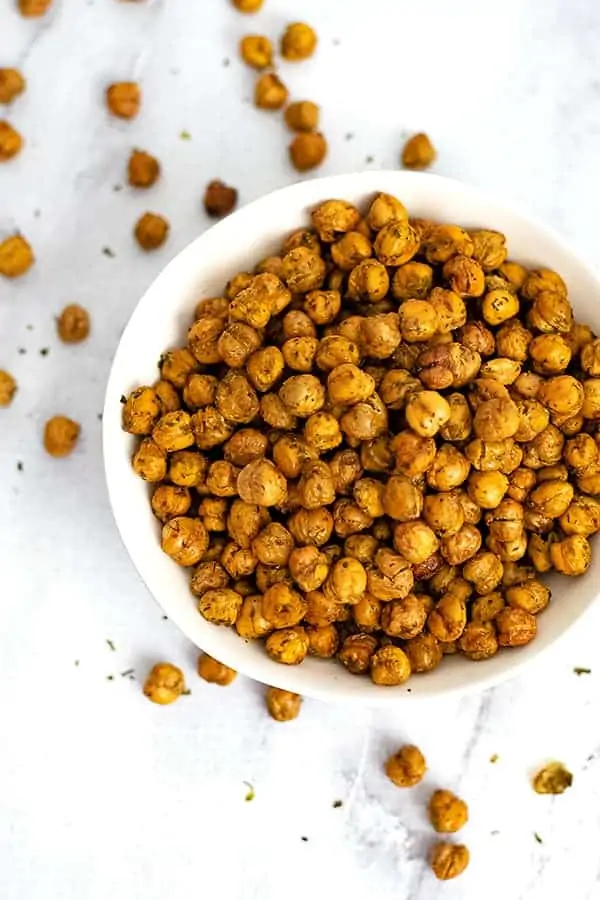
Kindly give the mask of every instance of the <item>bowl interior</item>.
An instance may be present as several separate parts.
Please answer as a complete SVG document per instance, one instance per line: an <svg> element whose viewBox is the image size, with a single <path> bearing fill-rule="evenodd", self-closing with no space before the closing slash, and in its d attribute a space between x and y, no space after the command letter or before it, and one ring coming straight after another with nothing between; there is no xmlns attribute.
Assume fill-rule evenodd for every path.
<svg viewBox="0 0 600 900"><path fill-rule="evenodd" d="M553 599L539 619L538 639L526 647L502 652L489 661L476 664L461 657L449 657L436 671L412 678L408 685L386 689L373 685L369 679L351 676L340 665L309 658L299 667L284 667L268 659L260 642L245 642L232 630L214 626L201 618L189 589L189 572L177 566L159 548L159 525L151 513L147 485L134 474L130 463L135 440L121 430L121 396L141 384L154 382L157 377L157 362L163 350L183 344L196 302L203 297L219 295L228 279L238 271L251 270L258 260L276 251L285 234L309 222L310 209L323 200L339 197L363 207L377 190L395 194L408 206L411 215L500 230L507 235L511 257L528 266L545 265L558 271L565 278L576 317L600 333L600 284L557 235L507 210L475 189L439 176L402 172L369 172L304 182L268 195L227 218L199 237L167 266L138 304L122 336L109 378L103 421L103 438L107 482L115 518L126 548L148 588L171 620L200 648L252 678L310 696L384 704L404 698L433 697L487 687L515 673L555 641L584 611L595 598L600 571L598 556L585 578L552 578Z"/></svg>

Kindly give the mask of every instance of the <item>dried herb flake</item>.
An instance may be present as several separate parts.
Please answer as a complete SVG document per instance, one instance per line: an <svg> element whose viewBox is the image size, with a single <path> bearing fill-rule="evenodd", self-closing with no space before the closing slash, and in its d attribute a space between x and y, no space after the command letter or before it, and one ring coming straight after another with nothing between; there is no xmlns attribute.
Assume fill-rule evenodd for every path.
<svg viewBox="0 0 600 900"><path fill-rule="evenodd" d="M180 134L180 139L186 141L190 141L191 139L191 134L187 131L183 130Z"/></svg>
<svg viewBox="0 0 600 900"><path fill-rule="evenodd" d="M591 674L592 670L590 668L582 667L575 667L574 666L573 671L577 676L580 676L586 674Z"/></svg>
<svg viewBox="0 0 600 900"><path fill-rule="evenodd" d="M252 802L255 798L255 792L254 788L252 784L244 780L243 784L247 786L248 790L244 798L245 802Z"/></svg>
<svg viewBox="0 0 600 900"><path fill-rule="evenodd" d="M543 844L543 840L540 835L536 832L533 833L534 838L538 844Z"/></svg>
<svg viewBox="0 0 600 900"><path fill-rule="evenodd" d="M116 651L116 647L114 643L111 639L106 639L106 642L110 649L114 652Z"/></svg>
<svg viewBox="0 0 600 900"><path fill-rule="evenodd" d="M336 809L341 808L343 805L343 801L341 800L335 800L332 805L333 808Z"/></svg>
<svg viewBox="0 0 600 900"><path fill-rule="evenodd" d="M115 253L110 247L106 246L102 248L102 254L110 258L115 258L116 254Z"/></svg>

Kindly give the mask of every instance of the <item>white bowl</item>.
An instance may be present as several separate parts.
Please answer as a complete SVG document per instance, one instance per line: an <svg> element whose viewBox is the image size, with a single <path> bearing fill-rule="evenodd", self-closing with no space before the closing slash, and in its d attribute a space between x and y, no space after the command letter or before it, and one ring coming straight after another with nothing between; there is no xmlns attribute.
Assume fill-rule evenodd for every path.
<svg viewBox="0 0 600 900"><path fill-rule="evenodd" d="M511 258L530 266L548 266L558 271L566 281L576 315L600 334L600 283L556 234L508 210L471 187L439 176L391 171L336 176L299 183L271 194L241 209L200 236L168 265L140 301L121 338L108 383L103 420L103 439L107 484L115 519L126 547L142 579L170 619L202 650L256 680L318 698L376 704L396 703L404 698L430 698L487 688L515 674L555 642L579 618L595 598L600 577L600 559L597 555L587 576L578 579L554 578L554 599L539 618L538 638L525 648L501 651L489 661L475 663L461 657L447 657L436 671L411 678L407 685L392 688L373 685L369 678L350 675L340 664L308 658L300 667L286 667L269 660L260 641L243 641L233 630L212 625L199 614L189 588L190 574L161 552L158 525L150 510L148 486L133 473L130 462L135 440L121 430L121 396L141 384L154 382L157 377L157 360L165 349L183 344L196 302L203 297L219 295L230 275L253 267L257 260L277 251L284 234L309 223L309 212L318 202L339 197L361 206L378 190L397 195L415 216L501 230L507 235Z"/></svg>

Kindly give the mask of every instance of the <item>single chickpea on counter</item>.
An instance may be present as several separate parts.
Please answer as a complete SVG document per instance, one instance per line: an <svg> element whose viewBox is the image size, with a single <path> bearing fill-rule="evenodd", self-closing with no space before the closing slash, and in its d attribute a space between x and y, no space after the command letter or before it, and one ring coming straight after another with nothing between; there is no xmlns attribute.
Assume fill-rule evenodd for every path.
<svg viewBox="0 0 600 900"><path fill-rule="evenodd" d="M426 169L435 161L437 154L427 134L423 133L417 133L408 139L405 144L402 151L402 163L405 168L412 169Z"/></svg>
<svg viewBox="0 0 600 900"><path fill-rule="evenodd" d="M134 233L136 239L139 245L143 250L148 251L157 249L163 245L167 239L170 228L168 221L162 216L154 213L146 212L138 221L135 226Z"/></svg>
<svg viewBox="0 0 600 900"><path fill-rule="evenodd" d="M254 13L259 11L262 7L264 3L264 0L231 0L234 7L239 11L245 13Z"/></svg>
<svg viewBox="0 0 600 900"><path fill-rule="evenodd" d="M269 714L275 721L282 722L286 722L297 718L300 712L302 701L302 697L295 693L271 687L266 691L266 704Z"/></svg>
<svg viewBox="0 0 600 900"><path fill-rule="evenodd" d="M74 450L79 438L81 428L79 424L64 416L56 416L47 421L44 431L44 446L48 454L55 457L66 457Z"/></svg>
<svg viewBox="0 0 600 900"><path fill-rule="evenodd" d="M160 176L160 163L154 156L147 152L142 150L134 149L131 153L128 163L128 181L131 186L139 188L148 188L155 184Z"/></svg>
<svg viewBox="0 0 600 900"><path fill-rule="evenodd" d="M270 110L278 110L284 107L288 98L288 91L283 83L275 73L265 73L259 77L255 86L254 101L256 106L261 109Z"/></svg>
<svg viewBox="0 0 600 900"><path fill-rule="evenodd" d="M281 44L280 48L282 56L285 60L295 62L304 60L310 57L314 54L317 44L317 37L316 33L312 27L304 23L294 23L288 25L281 39Z"/></svg>
<svg viewBox="0 0 600 900"><path fill-rule="evenodd" d="M227 686L231 684L237 676L237 672L233 669L218 661L207 654L203 653L198 657L197 670L198 674L204 681L222 686Z"/></svg>
<svg viewBox="0 0 600 900"><path fill-rule="evenodd" d="M179 698L185 692L185 682L183 672L177 667L165 661L154 665L146 679L143 690L145 696L155 703L162 705L170 704Z"/></svg>
<svg viewBox="0 0 600 900"><path fill-rule="evenodd" d="M141 90L138 84L134 82L118 82L110 85L106 90L106 101L109 112L116 117L124 119L133 119L138 115L141 104Z"/></svg>
<svg viewBox="0 0 600 900"><path fill-rule="evenodd" d="M60 339L66 343L78 343L84 340L88 337L90 330L90 320L89 313L82 307L76 304L71 304L64 308L57 320L57 328Z"/></svg>
<svg viewBox="0 0 600 900"><path fill-rule="evenodd" d="M286 109L284 117L287 125L292 131L301 132L313 132L317 130L319 122L320 110L318 105L311 101L296 101L289 104Z"/></svg>
<svg viewBox="0 0 600 900"><path fill-rule="evenodd" d="M469 851L465 845L458 845L447 842L441 842L434 845L430 855L430 864L434 873L439 880L449 880L457 877L464 872L469 863Z"/></svg>
<svg viewBox="0 0 600 900"><path fill-rule="evenodd" d="M468 819L468 809L466 803L447 790L436 790L429 801L429 817L434 830L439 833L455 833L465 825Z"/></svg>
<svg viewBox="0 0 600 900"><path fill-rule="evenodd" d="M220 218L229 214L237 206L238 194L236 189L227 185L220 180L210 181L206 188L204 196L204 207L208 215L214 218Z"/></svg>
<svg viewBox="0 0 600 900"><path fill-rule="evenodd" d="M317 167L323 162L327 154L328 148L327 142L325 138L322 134L315 132L299 132L292 141L289 148L290 158L295 168L301 172L308 171Z"/></svg>
<svg viewBox="0 0 600 900"><path fill-rule="evenodd" d="M421 782L427 770L426 761L419 748L413 745L405 745L389 758L385 765L385 771L387 776L396 786L401 788L412 787Z"/></svg>
<svg viewBox="0 0 600 900"><path fill-rule="evenodd" d="M0 162L7 162L19 154L22 148L23 140L18 131L6 121L0 120Z"/></svg>
<svg viewBox="0 0 600 900"><path fill-rule="evenodd" d="M41 17L49 10L52 4L53 0L18 0L18 5L21 15L25 17Z"/></svg>
<svg viewBox="0 0 600 900"><path fill-rule="evenodd" d="M17 383L11 374L4 370L0 370L0 407L8 407L12 402L17 389Z"/></svg>
<svg viewBox="0 0 600 900"><path fill-rule="evenodd" d="M10 68L0 68L0 104L8 104L24 92L26 87L26 83L24 78L18 69Z"/></svg>
<svg viewBox="0 0 600 900"><path fill-rule="evenodd" d="M240 55L243 61L252 68L259 70L268 68L272 65L273 57L273 49L271 41L266 37L262 35L247 35L242 38L240 42Z"/></svg>

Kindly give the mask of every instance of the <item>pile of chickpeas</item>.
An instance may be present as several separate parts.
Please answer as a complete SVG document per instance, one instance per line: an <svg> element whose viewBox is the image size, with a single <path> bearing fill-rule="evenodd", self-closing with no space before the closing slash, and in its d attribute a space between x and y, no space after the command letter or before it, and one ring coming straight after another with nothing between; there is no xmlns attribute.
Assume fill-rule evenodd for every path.
<svg viewBox="0 0 600 900"><path fill-rule="evenodd" d="M312 212L312 225L286 237L278 254L259 261L254 271L235 273L220 296L200 299L184 346L167 351L161 359L159 380L124 397L123 428L141 439L132 458L135 472L153 485L151 506L162 527L162 550L191 571L190 585L201 615L214 624L235 628L241 638L261 640L270 658L285 665L299 665L308 655L336 659L353 675L368 674L377 685L400 685L414 673L433 671L451 653L479 662L535 639L538 617L551 598L541 576L553 570L566 576L584 575L591 562L590 536L600 530L600 436L600 342L588 327L575 323L563 279L548 268L530 270L509 259L504 234L411 218L398 198L379 193L363 212L344 200L325 201Z"/></svg>

